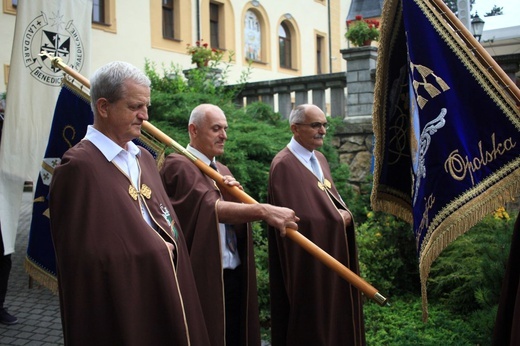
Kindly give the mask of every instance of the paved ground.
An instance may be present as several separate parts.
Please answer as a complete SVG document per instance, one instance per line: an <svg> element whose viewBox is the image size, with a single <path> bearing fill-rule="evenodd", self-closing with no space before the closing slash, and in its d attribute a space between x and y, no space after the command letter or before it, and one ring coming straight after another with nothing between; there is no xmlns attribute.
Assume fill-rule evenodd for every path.
<svg viewBox="0 0 520 346"><path fill-rule="evenodd" d="M35 283L29 289L29 280L24 268L24 262L27 248L32 208L32 192L24 192L20 221L16 242L16 250L12 257L13 266L11 272L5 305L10 313L16 316L20 320L18 324L9 326L0 324L0 346L16 345L47 346L63 345L62 332L58 297L45 288Z"/></svg>

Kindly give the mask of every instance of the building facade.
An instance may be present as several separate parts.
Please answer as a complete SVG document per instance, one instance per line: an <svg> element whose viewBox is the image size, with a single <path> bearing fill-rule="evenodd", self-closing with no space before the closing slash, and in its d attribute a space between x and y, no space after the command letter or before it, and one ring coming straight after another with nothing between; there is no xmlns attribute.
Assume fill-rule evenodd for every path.
<svg viewBox="0 0 520 346"><path fill-rule="evenodd" d="M143 69L147 59L159 68L175 65L183 69L194 68L186 45L193 45L199 40L225 52L223 60L227 61L229 54L233 53L233 62L230 67L228 82L232 84L238 80L242 71L251 63L252 68L249 81L257 81L344 71L346 67L339 50L348 46L345 37L345 21L351 0L293 0L289 1L263 0L244 1L236 0L167 0L159 1L119 0L93 0L91 59L91 72L108 61L123 60ZM6 92L16 18L17 0L2 0L2 9L0 16L0 62L2 66L0 73L0 93Z"/></svg>

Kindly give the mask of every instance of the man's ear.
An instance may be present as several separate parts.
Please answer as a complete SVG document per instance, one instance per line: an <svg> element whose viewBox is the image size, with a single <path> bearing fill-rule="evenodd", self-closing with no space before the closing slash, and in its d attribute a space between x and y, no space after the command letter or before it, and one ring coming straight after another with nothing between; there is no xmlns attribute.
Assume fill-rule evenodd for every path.
<svg viewBox="0 0 520 346"><path fill-rule="evenodd" d="M108 117L108 108L110 104L107 99L103 98L99 98L96 103L96 108L98 112L98 113L101 117L106 118Z"/></svg>
<svg viewBox="0 0 520 346"><path fill-rule="evenodd" d="M290 128L293 134L297 133L298 131L298 126L296 124L292 124L291 123Z"/></svg>
<svg viewBox="0 0 520 346"><path fill-rule="evenodd" d="M191 136L195 136L197 133L197 128L195 124L192 123L188 125L188 131L190 135Z"/></svg>

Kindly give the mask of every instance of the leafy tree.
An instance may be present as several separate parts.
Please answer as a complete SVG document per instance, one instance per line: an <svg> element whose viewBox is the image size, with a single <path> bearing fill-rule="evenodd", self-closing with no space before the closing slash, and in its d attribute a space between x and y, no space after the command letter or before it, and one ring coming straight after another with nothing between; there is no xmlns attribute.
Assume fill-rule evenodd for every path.
<svg viewBox="0 0 520 346"><path fill-rule="evenodd" d="M484 17L488 17L492 16L503 15L503 7L499 7L495 5L494 5L490 12L486 12L488 13L484 14Z"/></svg>

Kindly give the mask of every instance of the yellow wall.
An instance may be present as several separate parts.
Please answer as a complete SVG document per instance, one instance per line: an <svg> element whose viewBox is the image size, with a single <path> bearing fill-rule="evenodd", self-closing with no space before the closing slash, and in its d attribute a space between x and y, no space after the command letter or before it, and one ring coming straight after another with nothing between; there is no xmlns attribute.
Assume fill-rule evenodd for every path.
<svg viewBox="0 0 520 346"><path fill-rule="evenodd" d="M339 72L347 68L338 50L348 47L344 37L344 24L350 4L350 0L330 0L331 38L332 51L328 53L329 45L328 4L326 0L258 0L258 2L238 0L179 0L175 9L178 14L176 31L179 35L172 40L167 40L162 37L162 13L161 2L154 0L108 0L108 26L92 24L91 65L92 70L110 61L117 60L125 60L143 69L146 59L154 63L160 72L162 66L169 67L173 65L185 70L194 67L186 50L187 44L194 44L197 40L197 3L200 1L200 38L209 43L209 2L221 5L222 10L219 16L222 22L220 40L226 52L233 52L235 63L230 67L228 83L237 82L242 71L246 69L248 64L243 51L245 14L248 9L255 11L262 24L262 61L252 63L252 72L248 81L258 81L316 74L316 36L320 34L324 39L322 72L329 73L329 62L332 61L332 72ZM4 82L7 68L10 64L12 43L16 16L11 4L11 0L2 0L2 10L0 14L0 76L0 92L4 92L6 87ZM280 23L285 20L289 23L293 41L293 53L292 68L279 68L278 29Z"/></svg>

